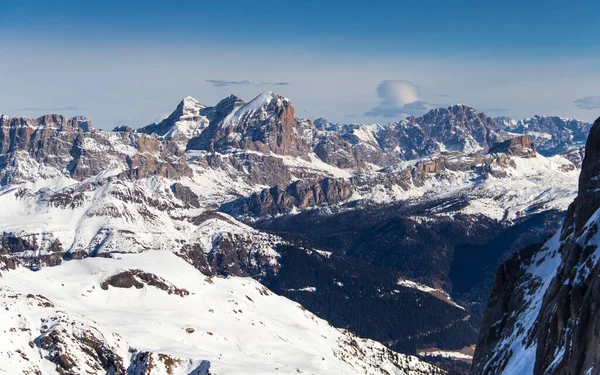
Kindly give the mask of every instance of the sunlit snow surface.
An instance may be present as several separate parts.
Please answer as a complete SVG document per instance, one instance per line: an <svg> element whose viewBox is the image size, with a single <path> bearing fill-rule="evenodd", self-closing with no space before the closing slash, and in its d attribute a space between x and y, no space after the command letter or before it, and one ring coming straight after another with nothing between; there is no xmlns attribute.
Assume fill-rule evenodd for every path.
<svg viewBox="0 0 600 375"><path fill-rule="evenodd" d="M391 374L405 374L389 360L388 353L382 345L369 340L362 340L334 328L288 299L272 294L251 278L207 278L186 262L169 251L152 251L143 253L122 255L119 259L93 258L69 261L57 267L48 267L36 272L21 267L0 276L0 327L3 337L0 341L0 373L11 374L38 367L45 374L55 373L54 365L41 357L41 348L27 344L41 334L42 325L61 324L52 318L63 317L73 327L92 328L96 334L104 337L123 358L130 358L132 350L162 353L185 360L177 373L187 373L205 360L211 361L211 372L218 374L374 374L386 371ZM126 269L140 269L159 276L175 286L189 291L190 295L182 297L145 284L142 289L109 287L104 291L99 284L108 277ZM399 355L398 362L410 373L425 373L430 367L414 357ZM68 354L77 360L85 361L85 354L75 347ZM46 297L54 306L49 307L39 306L39 298L27 294ZM27 357L27 361L14 352L18 349ZM356 340L359 350L349 343Z"/></svg>

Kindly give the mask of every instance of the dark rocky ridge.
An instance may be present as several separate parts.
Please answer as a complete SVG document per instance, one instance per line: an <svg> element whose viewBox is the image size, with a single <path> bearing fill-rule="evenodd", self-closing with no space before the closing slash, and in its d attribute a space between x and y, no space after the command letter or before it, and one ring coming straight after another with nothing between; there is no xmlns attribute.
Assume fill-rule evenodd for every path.
<svg viewBox="0 0 600 375"><path fill-rule="evenodd" d="M319 181L303 180L299 180L292 183L285 188L278 185L260 192L254 193L247 198L243 198L223 205L220 210L237 216L242 215L248 215L258 217L288 213L295 208L302 209L318 206L322 204L333 204L344 201L350 197L353 191L352 187L348 181L343 179L325 178Z"/></svg>

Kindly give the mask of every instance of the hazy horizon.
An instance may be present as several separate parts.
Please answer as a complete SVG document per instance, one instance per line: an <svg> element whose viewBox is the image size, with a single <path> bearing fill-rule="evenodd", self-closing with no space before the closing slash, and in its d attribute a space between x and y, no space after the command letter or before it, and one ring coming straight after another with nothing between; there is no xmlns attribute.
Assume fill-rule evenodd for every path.
<svg viewBox="0 0 600 375"><path fill-rule="evenodd" d="M88 116L98 128L109 129L120 124L136 128L155 122L169 114L183 97L190 96L209 106L232 93L247 101L268 89L292 99L299 117L312 118L324 117L333 122L388 123L438 107L462 103L494 117L505 115L519 120L539 113L592 121L600 114L600 53L594 48L600 40L600 26L593 18L600 6L592 2L552 6L536 1L524 4L509 1L501 4L464 1L449 4L439 1L426 4L385 2L371 5L355 1L305 2L301 8L290 4L234 1L227 4L184 2L173 3L132 1L125 4L34 1L26 3L0 2L0 48L7 52L0 61L1 76L0 113L12 116L36 117L48 112Z"/></svg>

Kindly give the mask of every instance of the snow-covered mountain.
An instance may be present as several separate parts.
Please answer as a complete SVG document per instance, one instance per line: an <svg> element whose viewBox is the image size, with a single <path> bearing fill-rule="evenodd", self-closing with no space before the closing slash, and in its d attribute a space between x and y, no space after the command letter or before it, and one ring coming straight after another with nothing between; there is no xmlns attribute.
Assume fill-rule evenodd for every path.
<svg viewBox="0 0 600 375"><path fill-rule="evenodd" d="M584 146L592 124L573 119L568 119L556 116L544 116L536 115L533 117L524 119L519 121L506 117L500 117L495 119L498 124L503 130L512 134L522 134L529 135L536 144L540 153L547 156L580 148Z"/></svg>
<svg viewBox="0 0 600 375"><path fill-rule="evenodd" d="M175 111L171 113L168 117L159 123L155 123L138 129L138 133L155 134L166 139L178 139L187 140L198 135L209 125L209 119L205 116L208 112L205 106L192 97L186 97L180 102Z"/></svg>
<svg viewBox="0 0 600 375"><path fill-rule="evenodd" d="M243 373L245 363L263 374L269 371L331 373L443 373L439 370L389 349L411 354L426 353L429 362L460 351L464 362L475 341L493 271L500 261L524 246L538 241L558 227L560 214L576 194L581 153L540 155L532 138L508 133L489 117L463 105L434 110L424 116L386 125L334 124L297 118L291 100L268 91L248 102L231 95L212 107L186 97L166 120L137 130L122 127L110 132L94 129L88 119L50 115L35 119L0 117L0 246L2 297L10 332L24 354L12 355L10 343L3 353L18 369L61 369L64 373L128 368L141 375L150 368L201 373L226 373ZM363 337L383 342L388 349L328 326L322 319ZM230 314L228 296L241 306ZM198 337L185 329L213 332ZM257 312L246 321L241 315L254 308ZM285 323L278 311L293 311ZM141 312L136 322L125 311ZM268 326L259 334L252 331L262 323ZM290 351L296 344L305 349L301 354ZM110 301L115 310L99 308ZM324 353L313 363L314 350ZM163 340L150 346L152 335ZM120 290L110 283L134 287ZM223 327L219 334L206 327ZM205 313L212 308L227 314ZM92 330L74 329L80 323ZM298 303L319 317L299 309ZM481 272L462 272L467 267Z"/></svg>

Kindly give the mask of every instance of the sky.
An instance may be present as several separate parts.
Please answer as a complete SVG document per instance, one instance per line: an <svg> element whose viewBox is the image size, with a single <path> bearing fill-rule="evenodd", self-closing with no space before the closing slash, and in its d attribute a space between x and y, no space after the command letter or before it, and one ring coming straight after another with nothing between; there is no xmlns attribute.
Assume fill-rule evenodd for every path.
<svg viewBox="0 0 600 375"><path fill-rule="evenodd" d="M247 101L264 91L273 91L291 98L298 117L314 119L322 116L333 122L389 123L411 115L420 115L433 108L462 103L493 116L530 117L535 114L557 115L591 121L600 116L600 27L600 1L439 1L314 1L241 1L123 1L0 0L0 112L10 116L36 117L46 113L61 113L67 116L82 115L89 117L97 128L110 129L123 124L136 128L165 118L185 96L192 96L208 106L233 93Z"/></svg>

